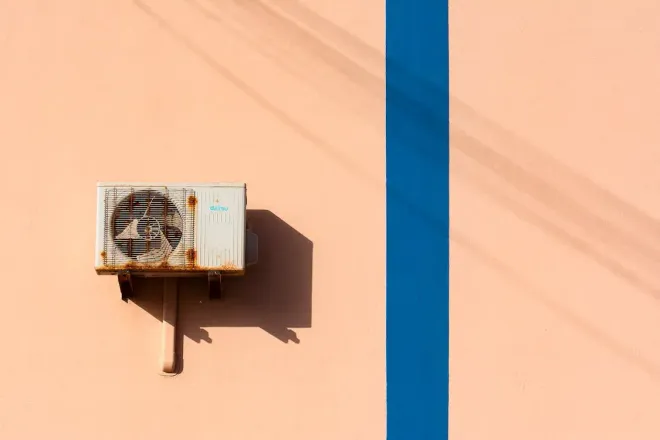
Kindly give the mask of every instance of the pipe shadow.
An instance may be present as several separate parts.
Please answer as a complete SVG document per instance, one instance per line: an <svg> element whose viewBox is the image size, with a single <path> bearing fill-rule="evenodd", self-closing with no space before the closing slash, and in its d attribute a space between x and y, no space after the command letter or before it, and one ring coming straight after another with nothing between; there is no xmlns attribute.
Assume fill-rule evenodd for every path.
<svg viewBox="0 0 660 440"><path fill-rule="evenodd" d="M320 60L347 81L356 86L362 92L343 97L350 102L362 98L368 99L369 115L382 113L383 97L387 97L388 114L400 121L398 125L408 133L418 132L417 139L408 141L418 152L434 156L438 156L438 149L429 142L418 142L423 138L428 140L448 138L447 120L449 113L448 105L437 106L448 99L448 91L441 86L447 82L447 78L430 77L423 72L417 72L407 66L405 62L388 54L384 59L387 73L384 77L374 73L327 42L309 32L294 20L282 14L269 5L262 2L245 2L240 4L245 11L294 37L303 54ZM136 7L153 20L167 33L194 54L209 67L244 93L272 115L311 143L323 153L352 171L358 177L373 186L375 182L369 178L367 172L325 138L307 127L295 117L265 96L231 69L225 62L219 61L173 25L155 9L142 0L133 0ZM247 42L250 46L285 70L291 72L293 67L278 60L278 56L294 48L289 48L285 51L275 49L270 51L251 40L248 33L239 30L237 25L231 22L231 16L222 16L194 0L183 0L182 3L194 8L201 16L231 31ZM306 18L311 26L322 23L322 28L355 47L364 59L382 59L383 55L346 31L340 32L338 26L301 5L296 3L288 3L289 8L295 5L295 15ZM309 83L318 80L306 72L299 80ZM407 135L388 130L387 136L393 139ZM318 90L323 92L328 90L328 83L315 83ZM278 37L274 34L270 40L277 42ZM221 4L213 2L217 10ZM439 160L438 166L447 161ZM446 48L438 50L446 53Z"/></svg>
<svg viewBox="0 0 660 440"><path fill-rule="evenodd" d="M643 292L657 297L657 279L652 276L640 277L638 264L651 265L660 255L660 245L647 238L656 236L660 229L659 221L521 137L452 95L447 87L448 78L430 78L428 74L392 56L390 50L385 56L385 78L375 74L322 39L306 31L304 27L321 31L346 45L352 45L351 51L361 53L360 58L374 65L383 55L295 0L283 0L271 5L261 2L242 2L244 9L269 21L274 29L291 29L286 32L297 37L311 39L303 44L305 53L314 52L338 73L360 88L371 104L380 106L378 99L385 87L388 118L397 119L397 124L387 124L388 154L406 158L406 166L429 167L449 182L449 157L463 156L469 160L469 167L491 173L520 195L530 197L584 232L581 236L567 231L560 225L529 208L517 197L506 198L487 186L481 185L483 192L517 214L636 286ZM137 6L154 19L172 36L192 51L219 74L232 82L281 121L296 131L324 154L344 166L371 187L380 190L383 184L369 177L367 172L329 142L306 127L294 117L244 82L225 65L221 64L142 2L134 0ZM448 217L427 208L427 198L410 191L410 187L427 187L426 182L399 182L388 177L387 193L397 207L429 231L448 230ZM225 25L231 20L221 17L221 3L211 0L217 12L201 7L197 0L185 0L207 18ZM278 49L272 48L269 57L277 62ZM631 258L620 259L621 252L627 253ZM274 34L272 41L279 41Z"/></svg>
<svg viewBox="0 0 660 440"><path fill-rule="evenodd" d="M441 85L447 83L446 78L429 77L425 72L417 72L407 67L406 63L388 54L385 59L387 75L383 77L373 73L320 38L310 33L292 19L262 2L242 2L241 7L269 22L277 29L289 29L299 40L305 40L303 46L317 58L322 57L325 63L360 87L362 96L368 98L375 112L382 112L383 90L386 94L388 118L397 119L398 123L388 126L386 135L388 140L388 156L412 157L414 167L430 169L429 173L420 172L415 175L420 179L427 175L442 176L448 186L449 174L448 121L449 115L448 90ZM136 7L153 20L173 39L188 49L218 75L231 83L281 122L306 140L321 153L343 166L371 189L380 192L383 188L383 180L371 177L370 173L331 143L261 93L232 70L228 63L216 59L152 7L143 0L133 0ZM277 4L291 15L306 22L306 26L325 30L360 53L360 58L372 61L382 59L384 55L296 1ZM411 183L390 178L387 184L388 197L395 199L397 204L416 215L426 229L430 231L445 223L444 216L428 211L423 193L409 191ZM183 0L182 3L192 7L205 18L228 28L245 39L245 32L238 32L235 24L230 24L231 16L222 16L201 5L195 0ZM416 183L421 187L438 187L434 178L432 182L422 181ZM437 139L442 139L441 148L437 144ZM271 51L269 58L277 62ZM212 2L217 9L220 4ZM279 40L273 35L272 41ZM259 50L264 55L264 47Z"/></svg>
<svg viewBox="0 0 660 440"><path fill-rule="evenodd" d="M660 233L660 227L655 219L541 151L514 133L482 115L465 103L450 94L444 85L446 78L431 78L396 59L388 53L385 60L387 73L385 79L388 116L399 121L387 128L388 146L388 155L396 155L410 161L410 166L433 168L437 174L449 181L449 147L439 148L435 140L451 138L451 155L460 154L470 158L476 165L492 171L510 186L542 203L568 221L588 232L590 244L582 242L585 237L571 238L562 232L554 234L579 246L580 250L619 275L643 287L647 291L657 289L633 276L634 268L625 268L630 262L617 262L614 256L624 251L648 264L660 255L660 244L655 244L646 237ZM379 58L377 51L295 0L288 0L272 5L260 1L240 2L244 9L270 23L275 29L287 30L299 40L310 39L304 45L307 52L312 48L327 64L362 86L364 92L372 97L382 92L383 80L321 39L305 30L292 16L309 27L317 27L372 60ZM253 89L249 89L248 94L260 102L326 154L352 171L365 182L380 189L381 184L371 179L363 169L319 136L306 128L282 110L269 103ZM389 179L387 194L430 227L446 227L446 220L424 207L424 199L413 194L395 179ZM200 6L196 0L184 0L189 5L193 5L208 18L223 23L218 15ZM196 47L195 52L213 66L213 58ZM148 13L172 32L171 26L147 8ZM592 250L595 243L607 249L600 249L605 256L596 255ZM537 225L548 230L547 222L537 221ZM546 170L542 174L534 170L540 165ZM216 69L226 77L227 69L220 70L216 64ZM183 43L190 47L191 43L183 37ZM429 182L418 182L421 187Z"/></svg>
<svg viewBox="0 0 660 440"><path fill-rule="evenodd" d="M207 278L178 278L179 299L176 346L178 373L183 370L183 342L184 336L197 343L203 342L213 343L207 328L222 327L259 327L283 343L293 342L301 343L294 329L299 328L312 328L312 289L313 243L269 210L247 210L247 217L252 229L259 237L259 260L256 265L248 267L243 277L223 277L223 295L221 300L209 300ZM163 278L134 278L135 297L131 301L158 320L163 319Z"/></svg>
<svg viewBox="0 0 660 440"><path fill-rule="evenodd" d="M657 244L647 238L654 236L658 226L650 217L569 171L566 167L554 166L552 159L534 154L533 150L504 152L502 147L482 141L451 124L452 147L452 174L461 178L525 221L548 234L559 242L563 242L642 291L658 299L660 286L658 277L651 273L660 254ZM533 208L524 198L529 197L556 216L557 220ZM551 172L541 173L532 171L530 163L543 161ZM503 185L493 185L486 177L486 172L498 177ZM580 193L588 193L589 197L575 197ZM507 186L515 191L507 194ZM645 232L649 234L645 240L642 236ZM527 166L519 165L526 160ZM566 192L562 187L573 189ZM514 143L509 142L507 149ZM569 224L570 228L560 223Z"/></svg>
<svg viewBox="0 0 660 440"><path fill-rule="evenodd" d="M503 276L507 281L516 286L529 297L546 308L593 340L599 343L610 352L643 371L655 381L660 381L660 365L637 350L628 346L560 303L555 300L548 294L525 278L517 271L481 247L475 244L465 236L452 228L451 233L451 241L457 244L488 267Z"/></svg>

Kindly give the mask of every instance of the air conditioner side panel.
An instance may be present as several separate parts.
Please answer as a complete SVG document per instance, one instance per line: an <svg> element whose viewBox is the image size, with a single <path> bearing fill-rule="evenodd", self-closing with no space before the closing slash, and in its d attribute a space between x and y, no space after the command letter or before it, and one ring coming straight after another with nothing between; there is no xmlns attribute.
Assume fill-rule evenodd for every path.
<svg viewBox="0 0 660 440"><path fill-rule="evenodd" d="M97 189L97 203L96 226L95 260L95 267L101 267L104 263L102 253L104 248L105 214L105 200L103 188L99 186Z"/></svg>
<svg viewBox="0 0 660 440"><path fill-rule="evenodd" d="M220 187L196 188L197 200L195 238L197 253L197 259L196 264L201 267L224 272L243 271L245 267L245 244L246 224L245 211L246 207L245 192L245 186L240 187Z"/></svg>

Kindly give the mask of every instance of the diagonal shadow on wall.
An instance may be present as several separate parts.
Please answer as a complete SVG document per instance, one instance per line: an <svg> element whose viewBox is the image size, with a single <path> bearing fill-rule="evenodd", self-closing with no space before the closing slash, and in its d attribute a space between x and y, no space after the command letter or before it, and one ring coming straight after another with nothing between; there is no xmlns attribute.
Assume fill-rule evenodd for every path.
<svg viewBox="0 0 660 440"><path fill-rule="evenodd" d="M284 343L300 343L294 328L312 328L312 283L313 243L269 210L248 210L247 216L252 229L259 237L259 262L254 266L249 266L244 277L223 277L223 299L209 301L207 278L182 278L178 279L179 303L177 333L178 371L183 369L183 342L184 336L197 343L202 341L213 343L207 328L222 327L259 327ZM157 319L162 321L163 279L153 278L135 278L134 283L134 303Z"/></svg>
<svg viewBox="0 0 660 440"><path fill-rule="evenodd" d="M388 148L404 145L412 166L430 166L449 179L445 155L451 155L451 179L464 178L477 185L488 195L558 241L569 245L637 287L639 291L657 297L658 277L649 270L660 255L660 245L649 239L658 235L660 226L655 218L564 164L516 133L477 111L444 88L443 78L428 78L425 74L388 55L385 60L387 75L383 79L334 46L339 43L372 67L379 65L382 55L345 30L317 14L296 0L282 0L275 2L253 1L241 3L245 9L273 28L297 36L307 54L315 54L350 82L361 87L361 95L376 109L384 87L386 91L388 114L395 114L408 133L389 132L389 139L401 138ZM371 178L365 170L320 135L312 131L276 104L270 101L175 28L141 0L134 0L135 5L220 75L228 80L325 154L345 167L373 188L380 189L380 183ZM388 197L427 227L448 230L448 219L439 217L426 208L426 197L417 198L404 188L387 182ZM242 24L222 14L221 2L209 1L218 12L202 6L198 0L183 0L207 18L236 31ZM514 195L505 197L494 188L481 184L484 172L495 176L514 191ZM562 219L562 225L525 205L520 195L525 195ZM411 138L411 132L427 138L444 139L451 138L451 144L429 145ZM275 60L284 52L272 46L264 55ZM333 44L328 43L302 28L324 34ZM583 230L580 235L566 229L565 223ZM605 344L604 337L584 331ZM293 71L296 66L284 65L286 71ZM436 102L449 102L439 110ZM279 38L271 38L275 45Z"/></svg>

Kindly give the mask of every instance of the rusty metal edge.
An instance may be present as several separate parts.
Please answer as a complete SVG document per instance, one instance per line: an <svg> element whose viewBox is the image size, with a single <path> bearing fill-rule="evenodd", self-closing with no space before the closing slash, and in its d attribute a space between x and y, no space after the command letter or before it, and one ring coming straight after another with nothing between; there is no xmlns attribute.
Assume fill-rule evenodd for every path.
<svg viewBox="0 0 660 440"><path fill-rule="evenodd" d="M163 276L186 275L205 275L209 272L217 272L223 275L232 276L239 276L244 275L246 269L221 269L217 267L196 267L188 269L184 268L174 268L174 267L165 269L161 267L146 268L142 267L131 268L111 267L96 267L95 270L98 275L116 275L122 272L129 271L131 275L138 276L141 274L151 274L149 275L162 274Z"/></svg>

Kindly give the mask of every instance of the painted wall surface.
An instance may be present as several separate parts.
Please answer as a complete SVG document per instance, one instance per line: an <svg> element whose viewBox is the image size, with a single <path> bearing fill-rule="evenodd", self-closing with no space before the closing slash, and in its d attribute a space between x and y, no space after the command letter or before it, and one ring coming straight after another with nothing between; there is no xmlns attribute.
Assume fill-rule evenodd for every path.
<svg viewBox="0 0 660 440"><path fill-rule="evenodd" d="M6 204L0 220L6 252L0 253L3 281L0 311L0 439L127 439L382 439L385 435L385 336L384 3L380 0L361 1L106 0L20 1L0 0L0 176ZM202 281L181 283L179 321L184 371L175 378L157 375L160 344L160 285L140 282L136 301L125 304L120 299L116 278L96 276L93 268L97 181L247 181L250 215L261 240L261 262L246 278L229 281L224 302L208 302Z"/></svg>
<svg viewBox="0 0 660 440"><path fill-rule="evenodd" d="M451 164L450 439L659 439L658 408L660 401L660 277L658 270L660 251L660 132L658 122L660 58L659 2L649 0L588 2L561 0L528 1L506 0L496 2L454 0L450 2L450 110Z"/></svg>

